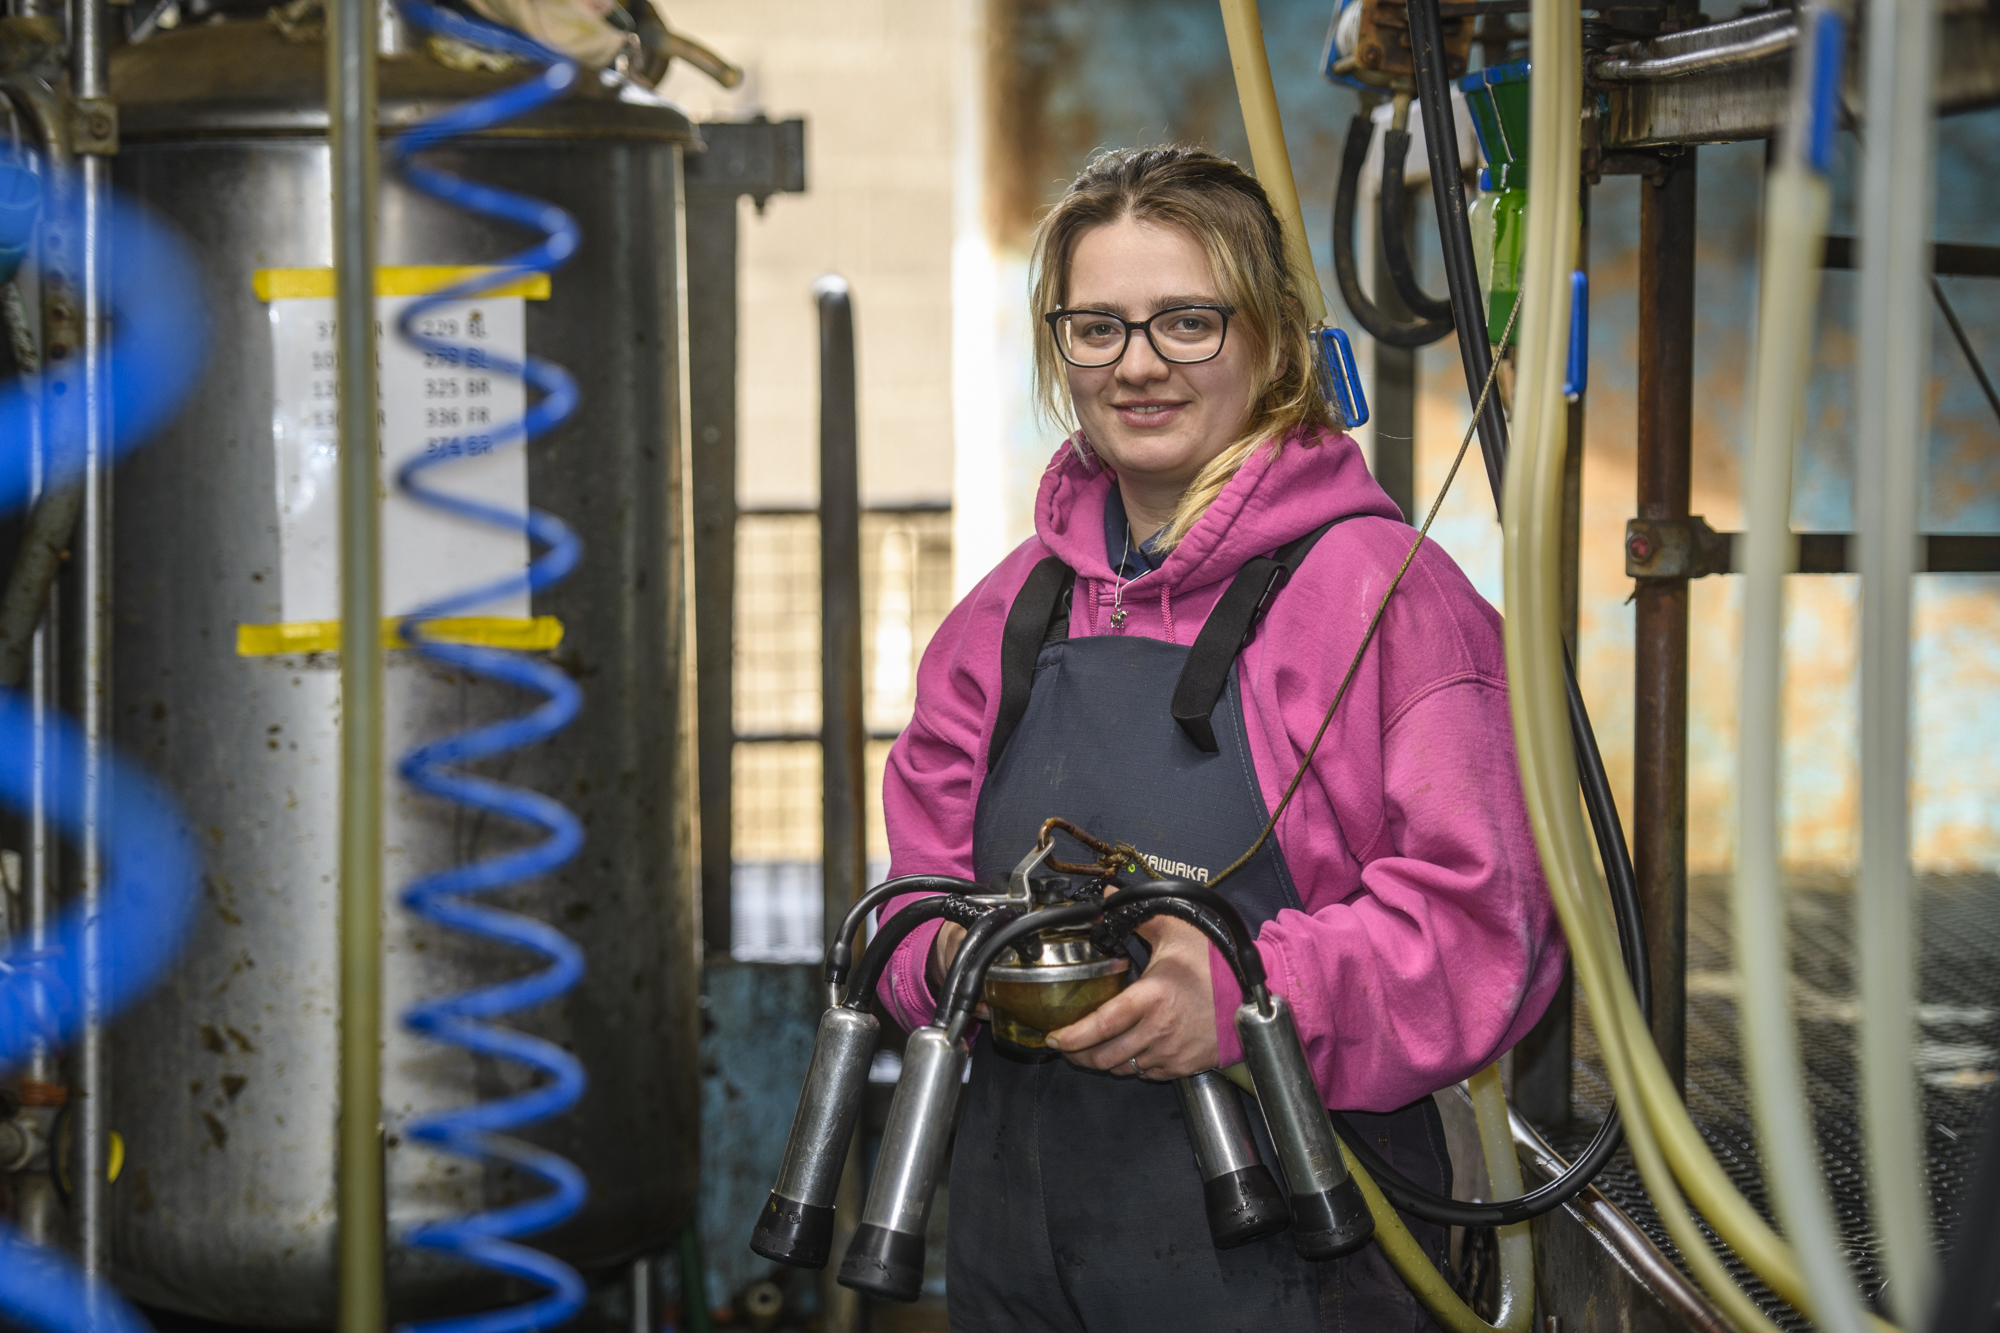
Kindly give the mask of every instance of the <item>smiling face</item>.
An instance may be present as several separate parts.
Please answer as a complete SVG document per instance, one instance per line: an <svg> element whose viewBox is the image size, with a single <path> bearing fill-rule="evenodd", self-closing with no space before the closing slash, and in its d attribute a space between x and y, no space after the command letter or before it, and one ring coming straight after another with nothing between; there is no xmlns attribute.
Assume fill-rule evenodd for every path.
<svg viewBox="0 0 2000 1333"><path fill-rule="evenodd" d="M1163 361L1142 333L1135 331L1117 364L1101 368L1066 367L1075 414L1094 451L1116 471L1135 534L1141 539L1166 521L1190 481L1244 431L1258 386L1260 353L1241 318L1232 318L1220 354L1196 365ZM1202 245L1185 231L1127 217L1084 231L1073 248L1064 303L1070 309L1108 311L1136 324L1167 308L1193 304L1228 305Z"/></svg>

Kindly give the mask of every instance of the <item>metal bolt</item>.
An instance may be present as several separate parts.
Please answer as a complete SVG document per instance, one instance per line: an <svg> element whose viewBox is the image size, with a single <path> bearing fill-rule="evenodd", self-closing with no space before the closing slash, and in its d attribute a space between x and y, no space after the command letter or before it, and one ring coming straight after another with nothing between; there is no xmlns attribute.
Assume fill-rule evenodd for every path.
<svg viewBox="0 0 2000 1333"><path fill-rule="evenodd" d="M112 124L109 116L101 112L94 112L88 118L88 128L92 138L100 140L106 139L110 136L112 129Z"/></svg>
<svg viewBox="0 0 2000 1333"><path fill-rule="evenodd" d="M1653 553L1652 545L1646 536L1635 533L1629 537L1627 544L1627 550L1630 557L1635 561L1644 562L1648 560Z"/></svg>

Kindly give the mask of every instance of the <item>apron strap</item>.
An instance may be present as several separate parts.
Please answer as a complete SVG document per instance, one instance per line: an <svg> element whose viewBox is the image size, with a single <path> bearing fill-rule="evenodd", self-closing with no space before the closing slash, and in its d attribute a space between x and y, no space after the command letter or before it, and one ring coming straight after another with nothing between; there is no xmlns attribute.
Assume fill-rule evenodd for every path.
<svg viewBox="0 0 2000 1333"><path fill-rule="evenodd" d="M1060 559L1050 555L1035 566L1013 603L1003 630L1001 698L989 748L987 771L993 770L1030 703L1036 665L1043 645L1066 639L1075 573Z"/></svg>
<svg viewBox="0 0 2000 1333"><path fill-rule="evenodd" d="M1247 642L1271 598L1298 567L1321 537L1351 514L1332 521L1282 547L1273 556L1256 558L1246 563L1216 605L1190 649L1172 697L1172 713L1177 723L1203 753L1216 753L1218 749L1211 718L1237 657ZM1007 627L1011 645L1012 619Z"/></svg>

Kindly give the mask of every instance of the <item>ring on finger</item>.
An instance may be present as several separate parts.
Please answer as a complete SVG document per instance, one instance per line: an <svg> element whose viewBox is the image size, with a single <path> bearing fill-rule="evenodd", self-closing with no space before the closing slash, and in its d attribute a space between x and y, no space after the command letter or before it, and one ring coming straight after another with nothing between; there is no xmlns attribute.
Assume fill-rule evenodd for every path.
<svg viewBox="0 0 2000 1333"><path fill-rule="evenodd" d="M1136 1056L1128 1058L1128 1062L1135 1076L1143 1076L1144 1072L1137 1060Z"/></svg>

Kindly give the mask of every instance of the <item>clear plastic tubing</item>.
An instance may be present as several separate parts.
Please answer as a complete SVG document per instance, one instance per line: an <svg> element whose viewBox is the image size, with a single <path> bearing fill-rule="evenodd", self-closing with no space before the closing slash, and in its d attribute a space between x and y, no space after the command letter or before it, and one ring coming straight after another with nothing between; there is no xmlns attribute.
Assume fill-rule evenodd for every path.
<svg viewBox="0 0 2000 1333"><path fill-rule="evenodd" d="M1861 1333L1861 1313L1832 1215L1804 1085L1789 989L1789 933L1780 865L1779 797L1781 779L1784 581L1795 561L1796 542L1790 523L1794 449L1810 373L1822 251L1831 197L1829 177L1845 24L1839 11L1816 5L1803 11L1787 128L1767 185L1745 505L1746 525L1734 936L1746 1073L1767 1179L1779 1219L1790 1236L1815 1303L1814 1318L1830 1333Z"/></svg>
<svg viewBox="0 0 2000 1333"><path fill-rule="evenodd" d="M1478 1131L1489 1176L1490 1195L1496 1202L1519 1197L1525 1192L1515 1148L1499 1069L1495 1063L1474 1074L1468 1082ZM1497 1228L1500 1268L1499 1310L1493 1326L1508 1333L1529 1328L1534 1304L1533 1243L1528 1221Z"/></svg>
<svg viewBox="0 0 2000 1333"><path fill-rule="evenodd" d="M1856 896L1863 1129L1873 1207L1889 1279L1885 1294L1898 1319L1913 1327L1928 1322L1938 1278L1925 1180L1921 1096L1910 1056L1915 1047L1916 954L1907 806L1911 611L1921 482L1925 475L1925 389L1932 328L1926 290L1934 185L1932 82L1936 55L1936 7L1933 0L1877 0L1869 8L1856 325L1861 333L1856 388L1858 449L1855 502L1861 576L1861 864Z"/></svg>
<svg viewBox="0 0 2000 1333"><path fill-rule="evenodd" d="M1564 439L1561 381L1567 349L1567 299L1574 262L1576 210L1535 206L1535 199L1565 199L1579 167L1578 102L1581 96L1580 14L1575 0L1534 0L1532 35L1535 84L1532 99L1528 226L1523 261L1520 359L1516 382L1516 447L1509 458L1504 501L1505 630L1511 706L1524 790L1539 851L1583 986L1600 1021L1607 1072L1625 1112L1628 1140L1645 1184L1677 1245L1730 1324L1741 1331L1776 1328L1724 1267L1688 1210L1691 1204L1778 1295L1816 1317L1826 1302L1821 1284L1733 1187L1690 1119L1659 1057L1617 957L1614 923L1597 875L1592 843L1575 798L1576 771L1562 678L1559 570Z"/></svg>

